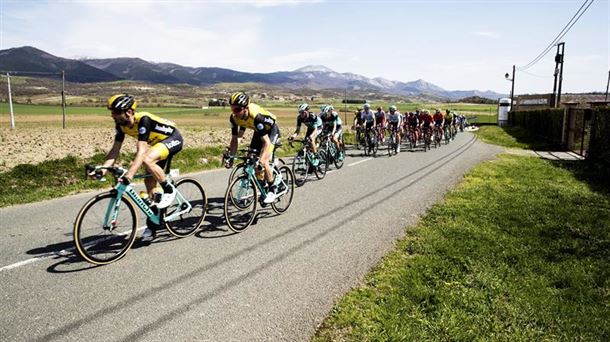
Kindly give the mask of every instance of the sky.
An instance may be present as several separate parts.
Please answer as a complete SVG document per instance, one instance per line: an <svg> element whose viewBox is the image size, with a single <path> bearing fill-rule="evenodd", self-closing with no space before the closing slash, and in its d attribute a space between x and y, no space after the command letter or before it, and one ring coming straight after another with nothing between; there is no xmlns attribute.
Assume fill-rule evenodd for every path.
<svg viewBox="0 0 610 342"><path fill-rule="evenodd" d="M220 67L246 72L291 71L307 65L322 65L341 73L347 72L405 82L423 79L447 90L491 90L506 94L510 92L511 82L505 79L505 73L512 73L512 66L523 67L536 58L555 38L583 4L585 0L533 0L437 1L381 0L377 1L337 0L255 0L249 1L223 0L126 0L120 1L0 0L0 50L28 45L63 58L99 58L138 57L151 62L166 62L195 67ZM564 37L565 51L562 92L605 91L610 69L610 0L596 0ZM554 46L545 57L525 71L517 70L515 77L515 94L550 93L553 88L554 57L556 50Z"/></svg>

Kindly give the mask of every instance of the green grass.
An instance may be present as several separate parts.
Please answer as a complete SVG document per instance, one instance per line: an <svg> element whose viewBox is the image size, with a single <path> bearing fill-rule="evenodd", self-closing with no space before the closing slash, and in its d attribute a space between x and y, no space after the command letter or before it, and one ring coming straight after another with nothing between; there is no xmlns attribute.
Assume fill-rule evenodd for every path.
<svg viewBox="0 0 610 342"><path fill-rule="evenodd" d="M529 157L502 155L496 160L482 164L466 175L460 186L446 196L443 202L434 206L416 226L408 230L406 238L398 242L396 250L385 257L366 278L363 285L350 291L334 308L313 339L319 341L608 341L610 337L610 197L591 190L586 183L578 180L573 173L548 161Z"/></svg>
<svg viewBox="0 0 610 342"><path fill-rule="evenodd" d="M542 150L548 150L553 148L552 144L541 140L539 138L529 135L527 131L517 126L506 126L502 127L496 126L481 126L478 131L475 132L478 138L487 143L510 148Z"/></svg>

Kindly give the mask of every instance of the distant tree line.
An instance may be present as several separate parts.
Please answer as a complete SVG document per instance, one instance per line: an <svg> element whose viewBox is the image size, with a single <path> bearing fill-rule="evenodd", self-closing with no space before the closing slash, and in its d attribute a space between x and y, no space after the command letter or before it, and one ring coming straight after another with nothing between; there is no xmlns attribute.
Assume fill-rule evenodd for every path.
<svg viewBox="0 0 610 342"><path fill-rule="evenodd" d="M468 97L460 99L455 101L450 101L452 102L459 103L463 103L484 104L496 104L499 102L496 100L490 99L478 96L470 96L472 97Z"/></svg>

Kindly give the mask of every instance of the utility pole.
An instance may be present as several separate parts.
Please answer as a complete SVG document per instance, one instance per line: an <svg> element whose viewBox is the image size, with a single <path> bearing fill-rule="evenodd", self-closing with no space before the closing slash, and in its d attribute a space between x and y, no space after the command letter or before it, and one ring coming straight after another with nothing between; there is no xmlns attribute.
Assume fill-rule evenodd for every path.
<svg viewBox="0 0 610 342"><path fill-rule="evenodd" d="M564 42L562 42L557 44L557 52L555 58L556 64L554 74L554 81L553 94L552 101L553 99L552 107L556 108L559 106L561 94L561 89L563 66L563 60ZM559 81L557 80L559 75ZM561 48L561 53L560 51Z"/></svg>
<svg viewBox="0 0 610 342"><path fill-rule="evenodd" d="M511 111L513 111L514 99L514 91L515 73L515 65L513 65L512 73L512 77L511 94Z"/></svg>
<svg viewBox="0 0 610 342"><path fill-rule="evenodd" d="M10 76L8 71L6 74L7 78L8 96L9 103L10 117L10 128L13 129L15 128L14 114L13 109L12 97L10 83Z"/></svg>
<svg viewBox="0 0 610 342"><path fill-rule="evenodd" d="M62 103L63 123L63 129L67 128L66 127L66 112L65 93L65 73L63 69L61 73L62 79L62 86L61 95Z"/></svg>
<svg viewBox="0 0 610 342"><path fill-rule="evenodd" d="M608 87L610 87L610 71L608 71L608 83L606 83L606 100L604 101L608 102Z"/></svg>
<svg viewBox="0 0 610 342"><path fill-rule="evenodd" d="M559 78L559 82L557 96L557 102L556 107L559 107L561 99L561 94L563 75L564 55L565 55L564 51L565 47L565 44L566 43L562 42L558 44L558 49L560 45L561 47L561 54L559 54L555 57L557 61L558 59L560 64Z"/></svg>

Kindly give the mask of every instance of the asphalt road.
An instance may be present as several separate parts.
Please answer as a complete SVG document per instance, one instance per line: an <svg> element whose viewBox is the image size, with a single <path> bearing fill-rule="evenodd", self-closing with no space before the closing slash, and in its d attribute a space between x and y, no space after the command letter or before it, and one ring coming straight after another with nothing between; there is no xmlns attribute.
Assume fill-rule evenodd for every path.
<svg viewBox="0 0 610 342"><path fill-rule="evenodd" d="M78 210L94 192L49 201L0 209L1 242L0 267L0 341L84 341L135 341L199 340L222 341L267 340L304 341L309 339L337 300L348 290L361 282L365 274L394 246L396 239L404 235L406 226L413 223L472 167L482 161L492 158L500 149L479 142L469 133L461 133L452 144L428 151L404 152L390 158L386 154L376 158L361 157L359 150L349 150L344 168L328 174L324 180L309 182L296 190L292 207L279 217L269 209L262 210L256 223L242 234L231 234L223 220L221 204L228 176L227 169L194 174L205 186L210 207L202 228L196 235L183 239L174 239L164 232L149 246L134 246L122 260L107 266L95 267L76 258L72 252L72 226Z"/></svg>

